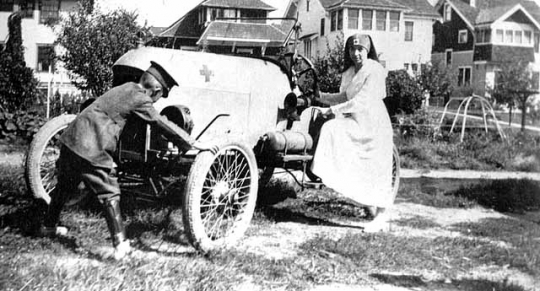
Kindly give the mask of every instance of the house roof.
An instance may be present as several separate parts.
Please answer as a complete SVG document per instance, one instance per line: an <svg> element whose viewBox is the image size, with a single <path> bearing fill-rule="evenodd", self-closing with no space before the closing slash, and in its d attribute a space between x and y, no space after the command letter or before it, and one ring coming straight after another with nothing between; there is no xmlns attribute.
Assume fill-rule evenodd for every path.
<svg viewBox="0 0 540 291"><path fill-rule="evenodd" d="M430 4L425 0L399 0L400 4L401 4L411 9L408 13L414 15L423 16L434 17L439 18L440 16L436 11L432 5Z"/></svg>
<svg viewBox="0 0 540 291"><path fill-rule="evenodd" d="M436 10L425 0L319 0L323 7L328 10L337 7L341 6L350 7L364 7L381 8L401 10L409 14L421 16L436 17L441 17L436 12Z"/></svg>
<svg viewBox="0 0 540 291"><path fill-rule="evenodd" d="M270 24L248 23L241 23L221 21L215 21L210 23L198 42L199 44L205 41L222 42L222 43L231 42L269 43L282 44L287 36L284 32Z"/></svg>
<svg viewBox="0 0 540 291"><path fill-rule="evenodd" d="M149 28L149 29L153 36L154 35L158 35L162 33L163 31L167 29L167 27L155 27L153 26Z"/></svg>
<svg viewBox="0 0 540 291"><path fill-rule="evenodd" d="M273 11L277 9L267 4L260 0L208 0L200 4L201 6L212 7L235 8L248 9L252 9Z"/></svg>
<svg viewBox="0 0 540 291"><path fill-rule="evenodd" d="M515 5L507 5L505 6L501 6L488 8L480 10L475 20L475 24L491 23L495 21L501 17L507 12L511 9L515 7Z"/></svg>
<svg viewBox="0 0 540 291"><path fill-rule="evenodd" d="M491 23L497 20L519 4L533 17L535 21L540 22L540 8L534 1L524 0L477 0L475 8L460 0L447 0L447 2L451 3L464 19L472 25Z"/></svg>

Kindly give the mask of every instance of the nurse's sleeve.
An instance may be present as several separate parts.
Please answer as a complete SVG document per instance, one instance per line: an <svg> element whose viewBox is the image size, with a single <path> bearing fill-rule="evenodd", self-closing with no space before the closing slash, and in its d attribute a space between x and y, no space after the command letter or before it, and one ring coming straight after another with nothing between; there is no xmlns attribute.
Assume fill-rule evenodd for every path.
<svg viewBox="0 0 540 291"><path fill-rule="evenodd" d="M361 86L356 91L353 98L343 103L331 106L331 109L334 114L338 114L358 112L369 110L371 102L382 99L386 96L386 71L381 67L374 66L371 72L370 71L363 84L352 84L349 86Z"/></svg>

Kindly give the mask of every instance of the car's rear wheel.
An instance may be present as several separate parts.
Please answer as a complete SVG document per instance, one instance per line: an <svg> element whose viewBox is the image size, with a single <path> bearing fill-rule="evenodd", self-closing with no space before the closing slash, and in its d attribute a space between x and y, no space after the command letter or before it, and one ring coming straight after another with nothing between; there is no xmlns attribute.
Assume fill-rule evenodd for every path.
<svg viewBox="0 0 540 291"><path fill-rule="evenodd" d="M42 199L48 204L50 201L50 193L56 187L57 179L56 162L60 153L60 145L59 138L62 133L75 118L75 115L61 115L50 120L36 133L29 147L26 158L25 165L25 176L28 188L34 197Z"/></svg>
<svg viewBox="0 0 540 291"><path fill-rule="evenodd" d="M258 169L253 151L243 143L235 142L225 142L219 146L220 151L216 154L207 151L199 153L189 173L183 198L183 213L184 227L190 243L201 252L206 252L235 242L242 236L248 227L253 215L257 198L258 184Z"/></svg>

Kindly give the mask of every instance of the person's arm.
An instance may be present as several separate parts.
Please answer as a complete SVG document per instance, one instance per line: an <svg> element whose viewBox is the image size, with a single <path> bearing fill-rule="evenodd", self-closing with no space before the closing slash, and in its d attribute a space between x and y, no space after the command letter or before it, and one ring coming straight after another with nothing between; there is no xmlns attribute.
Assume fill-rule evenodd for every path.
<svg viewBox="0 0 540 291"><path fill-rule="evenodd" d="M345 92L333 93L325 93L321 92L320 95L322 103L323 102L330 105L335 105L347 101L347 97Z"/></svg>
<svg viewBox="0 0 540 291"><path fill-rule="evenodd" d="M353 98L343 103L331 106L331 112L335 114L339 114L366 111L364 110L369 110L369 104L374 101L386 97L386 71L382 68L375 67L372 72L370 72L363 84L351 84L351 86L360 86Z"/></svg>
<svg viewBox="0 0 540 291"><path fill-rule="evenodd" d="M149 98L149 102L145 102L134 110L134 113L142 119L150 124L158 126L166 132L167 136L172 138L172 141L178 145L181 150L185 151L190 149L196 144L196 140L192 137L184 130L172 122L168 120L165 116L159 114L152 104Z"/></svg>

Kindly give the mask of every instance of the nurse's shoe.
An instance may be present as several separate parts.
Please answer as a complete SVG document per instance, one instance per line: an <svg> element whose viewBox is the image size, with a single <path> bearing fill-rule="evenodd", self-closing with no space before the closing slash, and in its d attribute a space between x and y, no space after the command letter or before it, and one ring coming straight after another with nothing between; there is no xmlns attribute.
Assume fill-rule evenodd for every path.
<svg viewBox="0 0 540 291"><path fill-rule="evenodd" d="M377 214L373 220L365 224L364 227L363 232L367 233L386 232L390 231L390 226L389 217L387 213L385 212L381 212Z"/></svg>

